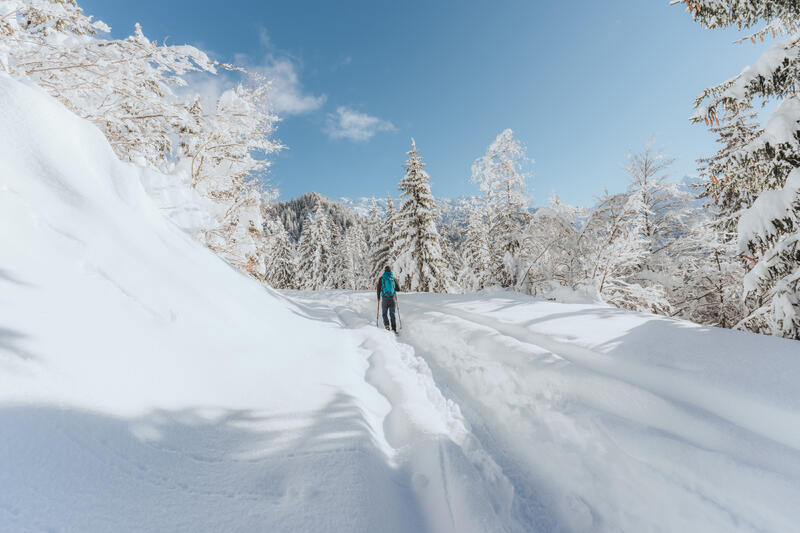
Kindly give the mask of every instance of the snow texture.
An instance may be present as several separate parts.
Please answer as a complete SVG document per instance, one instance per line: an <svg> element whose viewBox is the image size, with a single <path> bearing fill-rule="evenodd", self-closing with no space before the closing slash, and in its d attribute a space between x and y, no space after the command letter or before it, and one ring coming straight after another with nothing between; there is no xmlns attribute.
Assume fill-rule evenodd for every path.
<svg viewBox="0 0 800 533"><path fill-rule="evenodd" d="M187 531L370 532L793 531L800 520L800 361L797 342L711 328L594 304L556 304L498 290L466 295L400 294L401 337L373 327L374 292L319 291L276 293L235 270L168 220L142 186L164 178L116 158L101 132L38 89L0 75L0 335L0 531Z"/></svg>

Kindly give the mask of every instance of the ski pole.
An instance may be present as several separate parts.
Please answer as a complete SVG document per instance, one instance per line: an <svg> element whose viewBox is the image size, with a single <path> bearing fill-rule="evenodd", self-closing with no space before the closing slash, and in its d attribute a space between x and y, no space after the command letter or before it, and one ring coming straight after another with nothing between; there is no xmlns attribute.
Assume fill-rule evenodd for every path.
<svg viewBox="0 0 800 533"><path fill-rule="evenodd" d="M397 297L395 293L394 301L395 299L395 304L397 311L398 322L399 328L397 329L402 329L402 321L399 308L399 302Z"/></svg>
<svg viewBox="0 0 800 533"><path fill-rule="evenodd" d="M380 303L380 299L378 299L377 307L376 312L376 327L379 327L379 321Z"/></svg>

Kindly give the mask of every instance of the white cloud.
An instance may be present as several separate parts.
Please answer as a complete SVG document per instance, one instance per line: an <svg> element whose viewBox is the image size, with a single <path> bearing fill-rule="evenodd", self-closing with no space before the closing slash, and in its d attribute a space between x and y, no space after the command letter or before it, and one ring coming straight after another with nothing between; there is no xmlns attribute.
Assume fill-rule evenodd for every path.
<svg viewBox="0 0 800 533"><path fill-rule="evenodd" d="M244 65L248 70L262 75L271 81L272 87L270 99L274 112L279 116L298 115L318 110L326 101L326 95L316 95L305 93L299 78L297 64L288 58L282 58L268 55L263 64L255 65Z"/></svg>
<svg viewBox="0 0 800 533"><path fill-rule="evenodd" d="M354 141L366 141L372 138L375 134L385 131L396 131L395 127L392 123L367 114L356 111L344 106L336 108L336 112L328 114L324 130L330 138L338 139L342 138Z"/></svg>

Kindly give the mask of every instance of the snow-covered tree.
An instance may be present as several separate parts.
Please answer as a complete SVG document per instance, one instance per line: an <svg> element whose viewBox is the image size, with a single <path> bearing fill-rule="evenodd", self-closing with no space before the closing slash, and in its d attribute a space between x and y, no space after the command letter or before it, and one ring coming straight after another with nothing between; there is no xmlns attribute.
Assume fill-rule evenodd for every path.
<svg viewBox="0 0 800 533"><path fill-rule="evenodd" d="M491 257L487 209L483 202L473 202L467 213L466 228L466 238L462 247L463 259L463 265L458 274L459 285L465 290L472 291L483 289L488 285L491 278Z"/></svg>
<svg viewBox="0 0 800 533"><path fill-rule="evenodd" d="M198 71L216 73L218 65L195 47L159 45L145 37L140 26L136 25L132 36L122 40L107 40L94 36L99 32L107 33L111 29L101 22L92 22L72 0L13 0L0 7L0 16L5 24L5 34L0 42L0 67L16 77L25 77L34 81L78 115L96 124L104 133L120 159L148 165L163 171L170 171L174 138L180 130L193 130L193 118L186 103L177 97L173 89L186 86L185 74Z"/></svg>
<svg viewBox="0 0 800 533"><path fill-rule="evenodd" d="M424 165L412 138L412 149L408 152L409 158L405 165L406 173L400 182L399 189L404 200L397 216L396 238L394 239L391 256L395 258L395 272L399 284L404 290L428 292L446 292L452 281L452 274L444 256L436 223L436 210L435 201L430 189L429 176L423 169Z"/></svg>
<svg viewBox="0 0 800 533"><path fill-rule="evenodd" d="M756 103L775 102L775 107L762 130L750 128L746 142L735 144L732 155L738 167L746 169L744 188L735 183L737 190L745 189L746 193L735 198L743 205L721 211L724 216L729 216L732 209L737 219L738 245L749 266L744 282L744 292L749 314L737 326L752 331L800 339L800 222L800 142L800 86L797 82L800 71L800 3L781 0L727 3L716 0L686 1L687 9L697 23L710 28L736 27L749 30L763 21L764 25L743 38L753 40L788 35L785 40L777 42L750 66L734 77L703 92L695 102L697 110L692 120L714 126L735 125L743 113L749 113Z"/></svg>
<svg viewBox="0 0 800 533"><path fill-rule="evenodd" d="M392 198L387 195L387 208L378 232L370 244L370 279L377 281L378 277L383 273L385 266L391 266L394 262L392 255L392 248L397 236L396 234L397 226L397 216Z"/></svg>
<svg viewBox="0 0 800 533"><path fill-rule="evenodd" d="M338 244L335 248L335 264L334 275L337 288L356 290L369 288L370 284L368 277L367 261L368 251L365 235L360 225L352 225L346 229L340 238Z"/></svg>
<svg viewBox="0 0 800 533"><path fill-rule="evenodd" d="M642 152L629 155L628 164L624 167L631 179L627 191L628 195L640 196L638 215L641 219L641 230L647 249L640 271L635 275L634 280L641 286L661 286L667 294L677 281L673 277L676 265L681 261L681 249L689 230L687 222L694 197L677 183L668 181L666 171L673 161L654 149L652 137ZM668 299L662 302L652 301L650 307L656 312L666 313L670 311Z"/></svg>
<svg viewBox="0 0 800 533"><path fill-rule="evenodd" d="M207 245L236 266L256 275L264 273L264 260L259 252L261 242L263 187L270 162L266 156L281 148L270 137L274 130L274 118L268 110L269 85L262 78L252 77L249 85L240 84L222 94L218 100L214 112L205 114L197 100L193 107L198 127L192 131L182 133L178 159L189 168L192 186L216 204L215 225L204 232L203 237Z"/></svg>
<svg viewBox="0 0 800 533"><path fill-rule="evenodd" d="M193 204L183 211L207 211L200 228L188 224L183 226L229 262L261 279L265 274L261 212L263 174L269 163L267 155L281 147L270 139L275 120L266 107L268 84L262 79L222 94L213 113L204 113L198 97L186 99L178 94L187 84L186 75L190 73L215 74L219 68L242 71L210 60L206 54L192 46L169 46L148 40L137 23L132 36L119 40L99 38L98 33L108 33L109 27L84 15L75 0L8 0L0 4L0 69L16 77L32 80L78 115L94 123L104 134L120 159L156 169L173 177L173 183L159 187L173 189L168 196L181 198ZM179 216L174 222L181 224L185 221Z"/></svg>
<svg viewBox="0 0 800 533"><path fill-rule="evenodd" d="M766 161L743 157L744 150L764 132L755 121L756 113L741 113L733 116L723 116L721 126L711 125L711 130L717 134L717 140L721 147L717 153L709 157L698 159L700 176L704 178L704 182L697 187L701 189L701 196L708 199L710 212L714 214L714 223L725 236L725 240L735 240L738 222L741 212L751 206L759 193L764 189L763 180L769 171Z"/></svg>
<svg viewBox="0 0 800 533"><path fill-rule="evenodd" d="M564 204L558 196L553 196L547 205L536 210L525 233L523 263L528 268L518 283L518 289L534 295L548 298L555 287L562 286L577 290L585 280L585 267L583 259L579 254L579 240L581 236L581 228L580 219L585 218L583 210Z"/></svg>
<svg viewBox="0 0 800 533"><path fill-rule="evenodd" d="M645 238L642 199L641 195L624 193L612 195L606 193L590 214L580 240L581 254L586 257L588 281L604 300L619 307L635 310L664 313L666 305L666 295L662 286L651 284L641 285L640 274L649 251L649 241Z"/></svg>
<svg viewBox="0 0 800 533"><path fill-rule="evenodd" d="M669 297L673 310L672 315L699 323L731 328L743 318L744 308L741 296L744 271L736 249L736 242L726 238L712 222L712 215L704 210L698 208L694 210L688 224L689 230L682 233L674 248L678 251L677 260L673 266L672 276L675 284L669 289Z"/></svg>
<svg viewBox="0 0 800 533"><path fill-rule="evenodd" d="M280 222L269 219L265 225L267 229L267 237L264 254L265 260L265 282L274 288L281 289L295 288L295 280L298 266L295 246L291 241L285 227Z"/></svg>
<svg viewBox="0 0 800 533"><path fill-rule="evenodd" d="M332 232L322 203L318 203L313 215L309 212L303 225L303 232L299 241L297 284L301 289L312 290L328 289L333 287L335 282L333 272L334 255L332 245Z"/></svg>
<svg viewBox="0 0 800 533"><path fill-rule="evenodd" d="M531 218L527 210L528 200L525 194L525 185L529 174L524 170L529 161L524 148L513 136L512 130L506 129L498 135L489 147L485 155L477 159L472 166L472 180L485 193L489 211L490 238L493 270L492 275L494 280L504 287L514 286L521 277L520 253L523 239L523 231Z"/></svg>
<svg viewBox="0 0 800 533"><path fill-rule="evenodd" d="M378 236L381 232L382 220L381 214L375 198L371 198L369 210L365 225L365 237L369 248L373 248Z"/></svg>

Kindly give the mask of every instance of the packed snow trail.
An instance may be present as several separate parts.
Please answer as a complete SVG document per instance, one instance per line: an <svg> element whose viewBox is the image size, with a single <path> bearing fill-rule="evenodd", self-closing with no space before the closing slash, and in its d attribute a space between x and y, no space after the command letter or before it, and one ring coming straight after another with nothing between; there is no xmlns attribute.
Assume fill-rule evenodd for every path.
<svg viewBox="0 0 800 533"><path fill-rule="evenodd" d="M797 432L800 425L800 349L794 341L729 331L597 305L557 304L506 292L487 292L471 295L400 294L404 325L399 341L410 344L433 371L435 382L449 400L458 405L480 447L499 465L514 489L513 521L539 531L795 531L800 518L800 443ZM330 293L304 293L305 302L316 300L368 319L375 295Z"/></svg>

